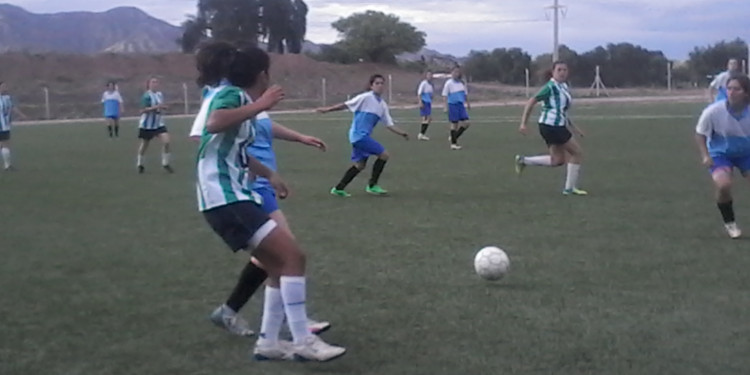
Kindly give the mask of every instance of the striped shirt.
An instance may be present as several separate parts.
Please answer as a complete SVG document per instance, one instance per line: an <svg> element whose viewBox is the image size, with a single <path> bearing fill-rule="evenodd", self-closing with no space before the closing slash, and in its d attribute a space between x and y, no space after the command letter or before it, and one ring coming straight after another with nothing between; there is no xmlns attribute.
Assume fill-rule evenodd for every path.
<svg viewBox="0 0 750 375"><path fill-rule="evenodd" d="M149 130L157 129L165 126L163 120L161 110L154 111L150 111L142 114L139 123L139 128ZM141 101L142 108L148 108L163 104L163 96L161 92L146 91L144 94Z"/></svg>
<svg viewBox="0 0 750 375"><path fill-rule="evenodd" d="M246 121L221 133L208 133L205 129L206 122L213 110L236 108L252 103L250 97L240 88L233 86L223 86L210 91L208 95L204 101L196 122L203 124L202 136L197 158L197 194L199 210L203 211L241 201L249 201L260 204L262 201L259 195L251 191L252 179L247 170L248 161L247 146L253 143L255 133L254 126L255 119Z"/></svg>
<svg viewBox="0 0 750 375"><path fill-rule="evenodd" d="M13 103L10 95L0 95L0 132L7 132L11 130Z"/></svg>
<svg viewBox="0 0 750 375"><path fill-rule="evenodd" d="M567 112L572 104L572 99L567 83L559 83L552 79L550 79L535 96L536 101L542 102L542 112L539 121L540 124L544 124L552 126L567 126L568 118Z"/></svg>

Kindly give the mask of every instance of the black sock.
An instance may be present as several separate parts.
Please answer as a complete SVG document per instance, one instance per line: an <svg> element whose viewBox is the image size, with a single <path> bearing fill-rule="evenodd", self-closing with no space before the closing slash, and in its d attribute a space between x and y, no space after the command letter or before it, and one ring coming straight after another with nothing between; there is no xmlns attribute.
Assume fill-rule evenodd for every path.
<svg viewBox="0 0 750 375"><path fill-rule="evenodd" d="M455 130L451 130L450 132L451 142L452 144L456 144L457 142L458 137L457 136L457 131Z"/></svg>
<svg viewBox="0 0 750 375"><path fill-rule="evenodd" d="M459 127L459 128L456 133L456 140L458 140L465 131L466 131L467 127Z"/></svg>
<svg viewBox="0 0 750 375"><path fill-rule="evenodd" d="M733 203L731 200L727 202L720 202L716 204L722 216L724 223L730 223L735 222L735 217L733 207Z"/></svg>
<svg viewBox="0 0 750 375"><path fill-rule="evenodd" d="M112 137L113 135L113 129L111 125L108 125L107 127L109 135L109 137Z"/></svg>
<svg viewBox="0 0 750 375"><path fill-rule="evenodd" d="M115 125L114 130L115 137L119 137L119 125Z"/></svg>
<svg viewBox="0 0 750 375"><path fill-rule="evenodd" d="M335 188L338 190L344 190L349 183L360 173L360 170L353 166L347 170L345 174L341 180L336 186Z"/></svg>
<svg viewBox="0 0 750 375"><path fill-rule="evenodd" d="M225 304L234 311L239 312L266 279L267 275L266 271L256 265L252 262L249 262L243 270L237 284Z"/></svg>
<svg viewBox="0 0 750 375"><path fill-rule="evenodd" d="M420 133L424 135L425 135L426 132L429 126L429 123L423 122L421 125L421 129Z"/></svg>
<svg viewBox="0 0 750 375"><path fill-rule="evenodd" d="M371 187L377 185L380 176L384 168L387 161L382 159L377 159L373 165L372 174L369 182L369 186Z"/></svg>

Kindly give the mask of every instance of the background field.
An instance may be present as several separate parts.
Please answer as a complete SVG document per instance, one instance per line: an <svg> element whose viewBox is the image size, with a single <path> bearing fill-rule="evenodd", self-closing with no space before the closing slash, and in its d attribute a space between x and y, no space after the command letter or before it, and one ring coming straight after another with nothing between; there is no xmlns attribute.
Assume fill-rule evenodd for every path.
<svg viewBox="0 0 750 375"><path fill-rule="evenodd" d="M278 143L279 162L294 194L282 205L309 256L312 315L335 324L325 339L349 347L348 355L330 364L254 363L247 354L254 341L230 336L209 324L207 314L226 297L241 266L203 221L196 210L193 169L194 146L186 140L187 121L171 120L176 175L165 175L159 170L157 149L150 151L146 175L134 173L135 124L127 124L120 139L108 141L102 124L18 126L12 136L17 173L0 173L0 246L4 261L0 262L0 375L140 374L648 374L741 374L750 371L750 323L746 317L750 304L750 253L747 240L728 240L712 200L709 179L699 164L692 140L693 128L701 104L637 105L577 106L576 117L588 134L583 142L587 155L581 182L589 197L562 197L563 169L530 169L518 180L513 171L513 155L545 150L537 133L522 138L516 131L519 108L484 108L473 111L474 125L462 140L464 151L450 152L443 117L430 129L431 142L405 141L380 129L375 134L393 154L381 182L392 194L384 199L365 195L363 188L370 171L350 185L351 199L337 199L326 194L348 166L347 115L281 115L274 117L293 128L323 137L331 148L326 154L298 145ZM473 253L486 244L503 247L512 259L512 273L499 283L478 280L472 269ZM736 203L739 223L750 228L750 202L746 183L738 183ZM417 129L413 111L393 114L414 135ZM255 326L259 322L260 298L255 298L244 313Z"/></svg>

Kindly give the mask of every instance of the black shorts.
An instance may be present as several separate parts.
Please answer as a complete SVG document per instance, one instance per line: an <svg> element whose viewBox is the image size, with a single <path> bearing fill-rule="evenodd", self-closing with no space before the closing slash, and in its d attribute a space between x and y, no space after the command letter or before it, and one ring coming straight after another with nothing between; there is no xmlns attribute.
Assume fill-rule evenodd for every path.
<svg viewBox="0 0 750 375"><path fill-rule="evenodd" d="M566 126L552 126L544 124L539 124L539 130L540 134L545 141L548 146L555 145L563 145L569 141L572 137L572 133L568 129Z"/></svg>
<svg viewBox="0 0 750 375"><path fill-rule="evenodd" d="M139 128L138 139L150 140L159 135L163 133L167 133L167 128L165 126L155 129L145 129Z"/></svg>
<svg viewBox="0 0 750 375"><path fill-rule="evenodd" d="M253 202L249 201L241 201L218 207L203 212L204 217L214 231L219 235L232 251L245 250L253 250L277 227L277 223L273 220L257 205Z"/></svg>
<svg viewBox="0 0 750 375"><path fill-rule="evenodd" d="M6 141L10 140L10 131L0 131L0 141Z"/></svg>

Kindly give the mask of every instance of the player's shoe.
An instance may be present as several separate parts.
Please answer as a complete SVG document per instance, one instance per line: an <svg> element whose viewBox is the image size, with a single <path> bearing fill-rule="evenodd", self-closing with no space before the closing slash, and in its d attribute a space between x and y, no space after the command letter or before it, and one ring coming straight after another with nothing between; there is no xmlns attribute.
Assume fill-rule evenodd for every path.
<svg viewBox="0 0 750 375"><path fill-rule="evenodd" d="M171 174L175 173L174 172L174 169L169 165L164 165L163 168L165 171Z"/></svg>
<svg viewBox="0 0 750 375"><path fill-rule="evenodd" d="M143 174L145 170L145 167L142 165L138 165L137 168L139 174Z"/></svg>
<svg viewBox="0 0 750 375"><path fill-rule="evenodd" d="M520 176L523 172L526 166L524 163L524 157L520 155L516 155L515 158L515 169L516 173Z"/></svg>
<svg viewBox="0 0 750 375"><path fill-rule="evenodd" d="M332 325L328 322L324 321L317 321L310 319L308 319L308 328L311 333L315 335L318 335L323 333L330 329Z"/></svg>
<svg viewBox="0 0 750 375"><path fill-rule="evenodd" d="M324 362L336 359L344 355L347 352L345 348L332 345L325 343L319 336L311 335L304 339L303 343L293 346L294 358L298 361L311 361Z"/></svg>
<svg viewBox="0 0 750 375"><path fill-rule="evenodd" d="M724 225L727 232L731 239L736 239L740 237L741 237L742 233L740 229L735 222L730 222L732 223L725 223Z"/></svg>
<svg viewBox="0 0 750 375"><path fill-rule="evenodd" d="M587 191L576 188L571 188L573 189L567 189L563 190L563 195L574 195L583 196L588 195L588 192Z"/></svg>
<svg viewBox="0 0 750 375"><path fill-rule="evenodd" d="M455 144L451 144L450 148L452 149L450 150L460 150L463 148L459 145Z"/></svg>
<svg viewBox="0 0 750 375"><path fill-rule="evenodd" d="M249 328L249 324L240 316L227 307L223 305L216 308L210 315L210 320L217 326L225 329L231 333L240 336L250 336L254 335L254 331Z"/></svg>
<svg viewBox="0 0 750 375"><path fill-rule="evenodd" d="M417 137L418 140L424 141L428 141L431 139L425 135L421 133L419 133Z"/></svg>
<svg viewBox="0 0 750 375"><path fill-rule="evenodd" d="M384 195L388 193L388 192L379 186L377 185L371 186L367 185L369 186L366 186L365 191L370 194L377 195Z"/></svg>
<svg viewBox="0 0 750 375"><path fill-rule="evenodd" d="M335 187L331 189L330 194L335 196L344 197L349 197L352 195L350 194L344 190L342 190L336 189Z"/></svg>
<svg viewBox="0 0 750 375"><path fill-rule="evenodd" d="M282 340L278 340L275 342L269 342L271 341L260 338L256 343L253 353L253 358L258 361L279 360L295 360L294 351L294 347L292 341Z"/></svg>

